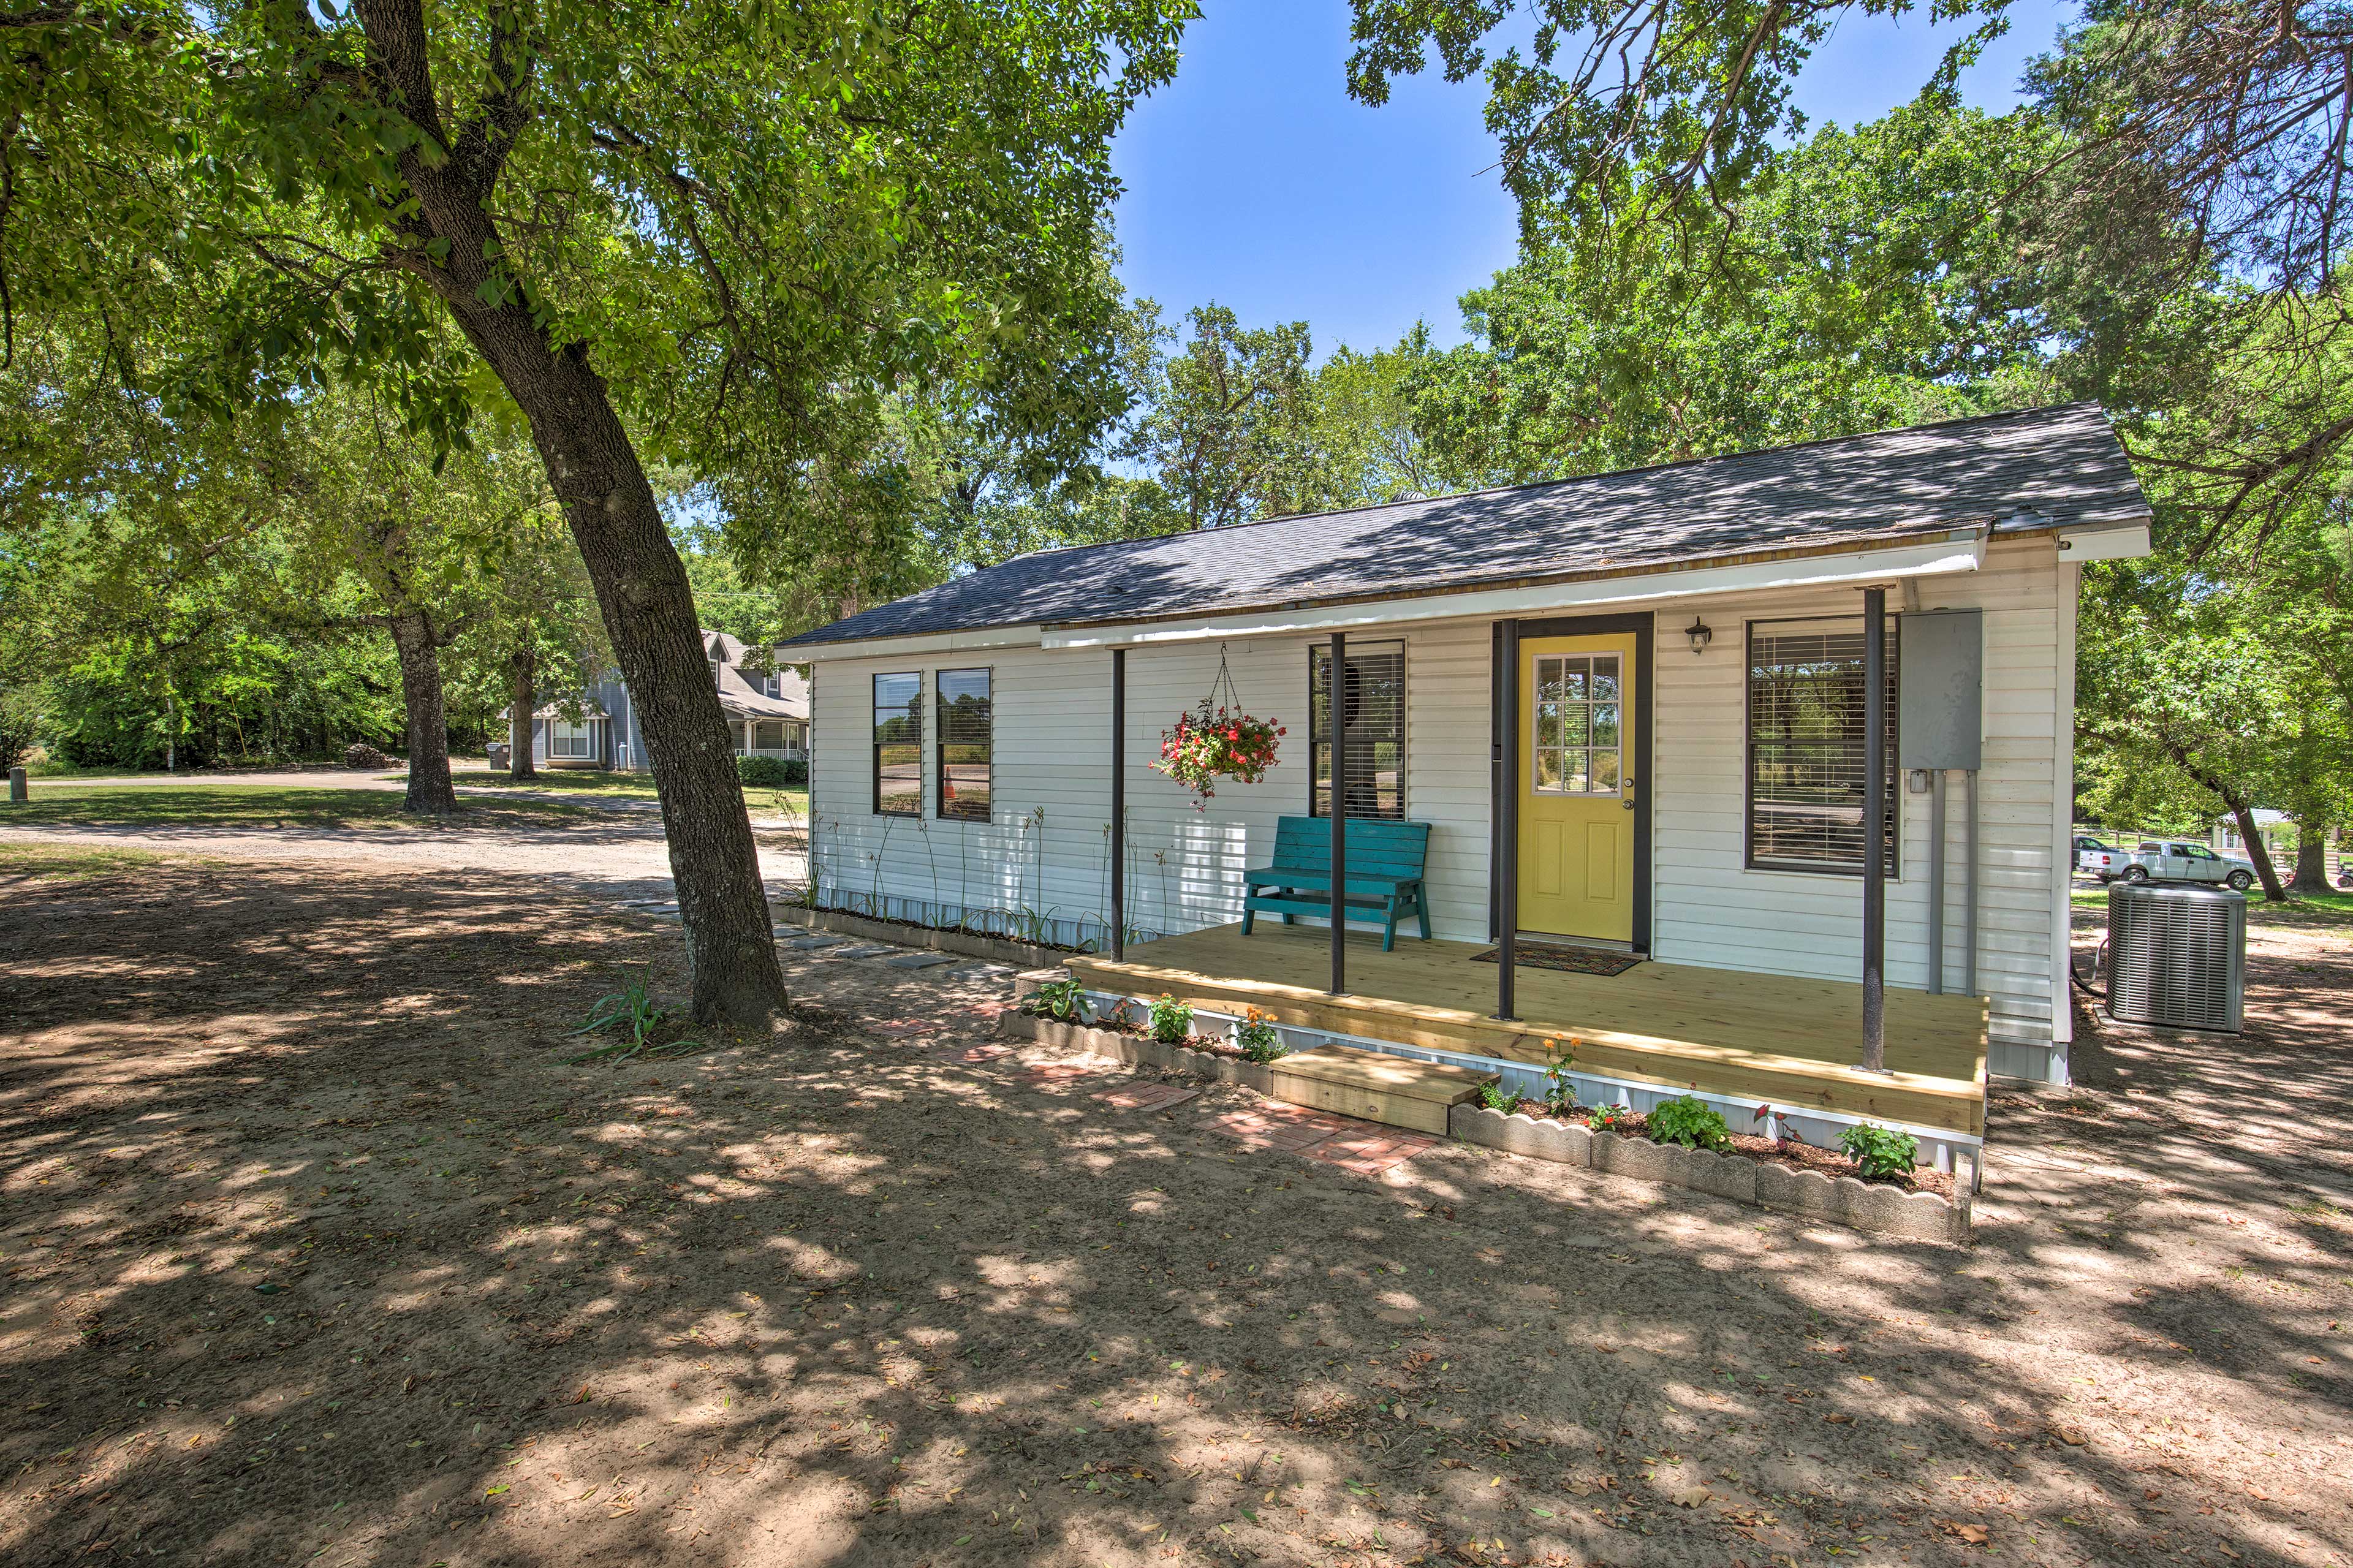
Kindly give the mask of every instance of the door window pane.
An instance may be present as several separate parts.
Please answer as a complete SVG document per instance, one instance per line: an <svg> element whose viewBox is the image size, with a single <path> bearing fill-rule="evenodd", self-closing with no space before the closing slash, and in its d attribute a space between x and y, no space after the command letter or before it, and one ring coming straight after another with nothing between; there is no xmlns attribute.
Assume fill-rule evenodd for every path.
<svg viewBox="0 0 2353 1568"><path fill-rule="evenodd" d="M1535 716L1531 787L1540 793L1578 795L1615 792L1620 773L1620 660L1616 655L1538 655L1534 661Z"/></svg>

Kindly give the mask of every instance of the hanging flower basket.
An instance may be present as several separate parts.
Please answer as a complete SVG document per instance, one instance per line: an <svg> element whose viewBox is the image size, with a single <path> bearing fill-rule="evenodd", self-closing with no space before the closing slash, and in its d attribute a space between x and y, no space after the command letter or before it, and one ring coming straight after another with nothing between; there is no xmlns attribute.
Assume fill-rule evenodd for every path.
<svg viewBox="0 0 2353 1568"><path fill-rule="evenodd" d="M1260 782L1275 763L1278 738L1288 731L1281 725L1220 706L1213 710L1205 701L1198 709L1180 716L1174 727L1164 731L1160 761L1155 767L1192 790L1197 795L1197 809L1204 810L1219 779L1229 778L1246 784Z"/></svg>
<svg viewBox="0 0 2353 1568"><path fill-rule="evenodd" d="M1160 761L1153 766L1196 793L1196 809L1204 811L1219 780L1229 779L1247 784L1259 783L1275 763L1279 738L1287 732L1282 725L1244 712L1221 652L1217 683L1196 709L1180 715L1175 725L1163 732Z"/></svg>

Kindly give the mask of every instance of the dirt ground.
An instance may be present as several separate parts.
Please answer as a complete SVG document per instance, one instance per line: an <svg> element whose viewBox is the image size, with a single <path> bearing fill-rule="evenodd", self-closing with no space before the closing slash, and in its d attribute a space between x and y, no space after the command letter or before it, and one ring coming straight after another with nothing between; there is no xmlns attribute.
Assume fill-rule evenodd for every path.
<svg viewBox="0 0 2353 1568"><path fill-rule="evenodd" d="M0 850L0 1561L459 1564L1788 1563L1828 1561L2345 1563L2353 1560L2353 1161L2347 929L2263 932L2242 1041L2113 1031L2077 1047L2085 1088L1997 1099L1989 1180L1974 1248L1887 1244L1709 1199L1445 1144L1371 1177L1223 1135L1240 1090L1102 1100L1128 1073L1036 1074L1046 1057L987 1052L1006 976L792 953L788 972L817 1020L654 1064L564 1066L587 1002L638 973L681 986L678 930L528 878L283 863L68 864Z"/></svg>

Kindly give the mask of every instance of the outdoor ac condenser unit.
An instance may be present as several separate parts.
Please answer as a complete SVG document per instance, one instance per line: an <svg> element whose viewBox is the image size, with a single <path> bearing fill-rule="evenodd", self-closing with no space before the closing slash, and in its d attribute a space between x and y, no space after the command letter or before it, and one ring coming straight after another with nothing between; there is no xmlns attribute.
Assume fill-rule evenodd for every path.
<svg viewBox="0 0 2353 1568"><path fill-rule="evenodd" d="M2239 892L2200 886L2116 883L2109 889L2108 1012L2117 1021L2235 1033L2242 1031L2246 900Z"/></svg>

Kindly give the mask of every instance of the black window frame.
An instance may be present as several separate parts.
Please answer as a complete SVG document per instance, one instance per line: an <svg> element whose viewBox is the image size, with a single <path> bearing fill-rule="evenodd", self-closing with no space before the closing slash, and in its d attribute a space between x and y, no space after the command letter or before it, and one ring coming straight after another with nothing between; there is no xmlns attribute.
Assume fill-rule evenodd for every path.
<svg viewBox="0 0 2353 1568"><path fill-rule="evenodd" d="M994 798L994 694L993 666L933 670L933 701L934 715L934 816L938 820L985 823L991 819ZM952 677L980 676L985 685L987 737L980 742L987 754L977 765L986 771L984 784L986 793L979 814L950 809L952 801L950 744L970 744L965 740L951 741L947 683ZM969 767L975 765L967 762L953 765Z"/></svg>
<svg viewBox="0 0 2353 1568"><path fill-rule="evenodd" d="M1386 637L1348 642L1344 656L1348 666L1354 667L1363 649L1365 658L1389 658L1390 654L1372 650L1396 649L1398 691L1396 708L1397 780L1395 810L1366 812L1354 809L1356 795L1344 773L1339 783L1346 793L1347 815L1351 820L1409 821L1410 771L1408 761L1410 664L1409 639L1402 637ZM1319 666L1329 662L1329 643L1310 643L1307 660L1308 764L1306 771L1307 814L1311 819L1324 820L1328 816L1318 802L1324 786L1317 769L1323 746L1334 743L1317 733Z"/></svg>
<svg viewBox="0 0 2353 1568"><path fill-rule="evenodd" d="M924 678L922 669L877 672L871 677L874 723L871 756L871 813L877 816L921 818L923 813L923 721ZM886 740L883 733L885 723L912 722L913 730L915 797L912 809L886 809L883 804L884 752L887 748L904 748L911 742L902 736ZM916 688L902 720L893 708L893 718L885 720L881 683L887 680L913 679Z"/></svg>
<svg viewBox="0 0 2353 1568"><path fill-rule="evenodd" d="M1801 632L1775 633L1773 627L1840 627L1831 635L1852 635L1857 639L1859 665L1862 617L1854 615L1755 619L1745 622L1740 693L1742 712L1742 825L1745 869L1762 872L1861 878L1863 872L1859 830L1852 863L1766 857L1758 854L1757 806L1757 748L1756 717L1757 644L1760 632L1766 637L1806 635ZM1886 782L1888 799L1883 881L1902 880L1902 784L1896 760L1899 754L1898 714L1900 686L1898 614L1886 616ZM1860 739L1836 744L1860 749Z"/></svg>

